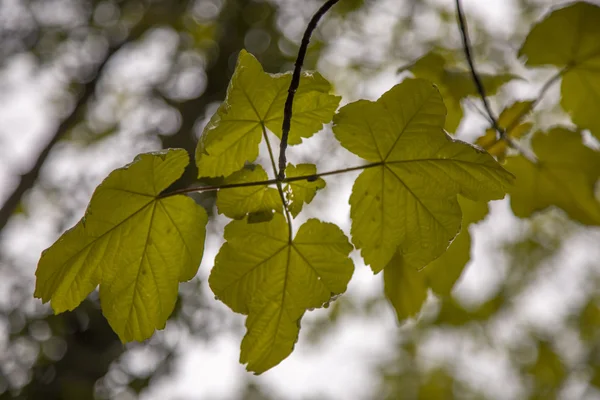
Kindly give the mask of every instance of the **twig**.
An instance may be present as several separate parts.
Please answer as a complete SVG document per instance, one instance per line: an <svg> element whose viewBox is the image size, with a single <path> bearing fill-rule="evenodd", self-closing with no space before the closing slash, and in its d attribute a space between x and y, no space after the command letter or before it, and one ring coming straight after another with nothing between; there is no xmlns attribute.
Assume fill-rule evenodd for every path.
<svg viewBox="0 0 600 400"><path fill-rule="evenodd" d="M160 198L164 198L182 194L211 191L217 191L223 189L229 189L245 187L271 185L281 183L287 183L306 180L304 181L312 182L321 177L340 174L381 166L383 162L378 162L360 166L352 167L315 174L285 178L283 180L275 179L271 179L263 181L237 183L220 185L193 187L185 188L163 193L157 197Z"/></svg>
<svg viewBox="0 0 600 400"><path fill-rule="evenodd" d="M328 0L313 16L308 24L303 36L296 60L295 65L284 108L284 114L282 126L282 134L280 146L279 163L279 170L277 177L280 181L285 178L286 158L286 151L288 144L288 138L291 124L293 103L294 97L300 82L301 71L311 36L319 21L328 10L340 0Z"/></svg>
<svg viewBox="0 0 600 400"><path fill-rule="evenodd" d="M512 141L506 136L506 132L499 125L498 121L490 107L485 91L484 86L476 70L471 52L471 47L468 34L468 29L461 5L460 0L456 0L457 19L458 19L464 50L474 83L481 98L485 109L488 115L494 129L498 132L499 138L505 140L512 145Z"/></svg>
<svg viewBox="0 0 600 400"><path fill-rule="evenodd" d="M282 203L284 209L288 227L288 240L291 245L293 239L293 235L292 218L289 209L288 203L285 197L283 189L282 182L277 180L276 184ZM276 179L278 174L274 156L270 142L268 137L266 128L263 122L262 127L263 136L265 140L267 146L270 159L273 171Z"/></svg>

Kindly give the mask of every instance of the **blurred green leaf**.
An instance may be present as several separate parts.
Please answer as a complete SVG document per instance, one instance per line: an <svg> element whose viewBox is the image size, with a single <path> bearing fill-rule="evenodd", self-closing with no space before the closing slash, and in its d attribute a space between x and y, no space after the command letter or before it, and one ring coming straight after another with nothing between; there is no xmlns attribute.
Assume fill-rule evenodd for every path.
<svg viewBox="0 0 600 400"><path fill-rule="evenodd" d="M461 225L461 231L452 242L447 250L438 258L429 264L424 270L424 277L427 281L430 288L437 294L443 296L448 296L461 275L466 265L471 258L471 236L469 230L470 224L475 223L485 218L488 212L488 205L484 202L478 202L470 200L458 195L458 200L462 214Z"/></svg>
<svg viewBox="0 0 600 400"><path fill-rule="evenodd" d="M455 132L463 117L463 109L460 101L470 96L478 96L478 92L471 75L470 71L461 71L452 69L452 62L449 57L438 52L430 52L417 60L409 69L415 77L426 79L436 84L442 96L447 109L446 121L444 127L449 132ZM486 90L486 95L494 95L503 84L519 78L516 75L508 74L493 75L481 73L479 75Z"/></svg>
<svg viewBox="0 0 600 400"><path fill-rule="evenodd" d="M528 122L515 124L515 122L520 116L524 116L531 111L533 105L533 101L521 101L516 102L504 109L498 118L498 125L503 129L508 129L505 133L510 139L519 139L528 133L534 124ZM491 128L486 130L485 136L477 138L475 143L500 160L504 159L508 146L506 140L498 140L498 135L495 129Z"/></svg>
<svg viewBox="0 0 600 400"><path fill-rule="evenodd" d="M596 137L600 139L600 115L597 110L600 109L600 23L600 6L586 2L580 1L568 5L552 12L543 20L532 28L519 51L519 56L526 56L526 65L531 67L549 65L553 65L564 70L562 77L561 91L562 95L561 105L571 116L575 124L584 129L590 129Z"/></svg>
<svg viewBox="0 0 600 400"><path fill-rule="evenodd" d="M600 176L600 153L585 146L579 133L558 127L552 129L546 134L539 132L535 134L532 140L532 148L538 159L535 164L522 155L507 158L506 168L517 177L516 183L509 191L511 198L511 206L516 216L523 218L529 217L534 213L545 209L551 206L556 206L562 209L572 218L584 224L591 225L600 225L600 204L594 194L595 186Z"/></svg>

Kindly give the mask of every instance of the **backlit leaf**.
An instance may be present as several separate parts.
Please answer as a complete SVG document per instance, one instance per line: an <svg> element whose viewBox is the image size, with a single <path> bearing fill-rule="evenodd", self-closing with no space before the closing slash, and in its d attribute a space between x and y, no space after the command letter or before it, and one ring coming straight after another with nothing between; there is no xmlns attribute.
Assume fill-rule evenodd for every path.
<svg viewBox="0 0 600 400"><path fill-rule="evenodd" d="M237 219L242 219L248 214L256 214L269 213L273 211L282 212L282 202L277 189L263 185L245 187L229 188L219 190L216 203L219 213L223 214L230 218ZM264 181L268 179L267 174L260 165L255 165L241 170L232 174L225 180L224 184L232 184Z"/></svg>
<svg viewBox="0 0 600 400"><path fill-rule="evenodd" d="M236 312L248 315L246 322L247 333L242 342L240 362L247 365L248 370L261 373L275 366L291 353L298 338L300 321L306 310L321 307L345 291L354 269L352 261L348 256L352 247L341 230L335 225L311 219L301 226L293 241L289 243L287 222L281 214L275 214L270 222L249 225L245 220L231 222L225 229L226 242L219 251L208 282L217 297Z"/></svg>
<svg viewBox="0 0 600 400"><path fill-rule="evenodd" d="M584 224L593 225L600 225L600 204L594 194L594 188L600 176L600 153L589 148L584 145L580 134L564 128L554 128L546 134L540 132L536 133L532 140L532 148L538 159L538 163L533 163L523 156L507 157L506 168L517 176L516 183L510 190L512 209L516 216L523 218L529 217L534 213L552 206L560 207L572 218Z"/></svg>
<svg viewBox="0 0 600 400"><path fill-rule="evenodd" d="M427 297L428 287L441 296L448 296L470 258L471 241L469 231L469 225L484 218L488 211L487 202L475 202L459 196L459 201L462 212L462 222L461 231L453 241L447 251L420 271L413 266L405 264L403 258L396 254L384 270L384 285L386 296L392 304L399 320L415 316L420 310Z"/></svg>
<svg viewBox="0 0 600 400"><path fill-rule="evenodd" d="M510 138L515 139L519 139L525 135L530 131L533 124L529 122L521 123L514 123L521 115L525 116L532 109L533 101L519 101L504 109L498 118L498 123L501 128L506 130L506 135ZM486 130L485 135L477 139L475 143L492 155L502 159L506 156L507 144L505 140L498 140L498 133L492 128Z"/></svg>
<svg viewBox="0 0 600 400"><path fill-rule="evenodd" d="M428 265L423 271L429 286L437 295L448 296L461 275L466 265L471 258L471 236L469 230L470 224L475 223L485 218L488 212L488 205L484 202L475 202L460 196L458 198L462 214L461 230L445 253Z"/></svg>
<svg viewBox="0 0 600 400"><path fill-rule="evenodd" d="M471 145L451 138L443 132L445 109L440 95L433 85L423 80L406 80L386 93L376 102L363 100L344 106L334 118L334 134L345 148L372 163L355 181L350 199L353 243L359 249L366 263L377 273L387 265L397 250L405 265L422 268L442 254L459 231L461 222L460 208L456 196L460 194L472 200L483 201L502 198L513 177L498 164L489 154Z"/></svg>
<svg viewBox="0 0 600 400"><path fill-rule="evenodd" d="M384 290L386 296L393 306L399 321L416 316L427 298L428 289L425 278L424 272L417 269L405 263L402 256L397 252L384 270Z"/></svg>
<svg viewBox="0 0 600 400"><path fill-rule="evenodd" d="M254 161L258 155L259 144L263 135L263 126L280 137L285 103L291 78L291 73L279 74L269 74L264 72L260 64L253 55L242 49L239 55L235 71L228 88L226 98L205 128L196 150L196 160L200 175L209 177L226 176L242 168L245 163ZM293 103L293 115L288 143L291 145L300 144L303 138L308 138L320 130L324 124L330 122L341 98L330 94L331 84L316 72L304 72Z"/></svg>
<svg viewBox="0 0 600 400"><path fill-rule="evenodd" d="M304 204L310 203L316 194L317 191L325 187L326 183L322 178L317 178L313 180L300 180L291 182L285 185L285 190L290 212L294 218L300 213ZM300 164L296 166L289 164L286 168L286 176L289 178L312 175L316 174L317 170L315 164Z"/></svg>
<svg viewBox="0 0 600 400"><path fill-rule="evenodd" d="M471 96L478 96L478 92L475 86L470 71L453 69L453 64L448 57L436 52L430 52L416 61L409 69L415 77L428 80L436 84L444 100L447 110L446 121L444 127L448 132L455 132L463 117L463 110L461 102L464 98ZM486 90L486 95L494 95L502 85L519 77L509 74L489 75L491 74L480 73L479 75Z"/></svg>
<svg viewBox="0 0 600 400"><path fill-rule="evenodd" d="M151 336L155 329L162 329L174 308L178 292L178 283L189 280L195 276L203 254L207 213L189 197L180 195L161 198L159 194L180 177L189 161L187 152L181 148L139 155L131 164L113 171L95 190L85 215L74 227L63 234L54 245L44 251L38 265L35 296L49 302L56 313L74 309L99 285L103 314L122 341L143 340Z"/></svg>
<svg viewBox="0 0 600 400"><path fill-rule="evenodd" d="M595 136L600 138L600 117L597 110L600 109L600 23L600 6L585 2L576 2L565 7L554 11L543 20L532 28L519 52L519 56L527 57L526 65L531 67L549 65L553 65L559 68L567 68L562 76L561 92L562 96L561 105L571 116L574 123L583 128L590 129Z"/></svg>

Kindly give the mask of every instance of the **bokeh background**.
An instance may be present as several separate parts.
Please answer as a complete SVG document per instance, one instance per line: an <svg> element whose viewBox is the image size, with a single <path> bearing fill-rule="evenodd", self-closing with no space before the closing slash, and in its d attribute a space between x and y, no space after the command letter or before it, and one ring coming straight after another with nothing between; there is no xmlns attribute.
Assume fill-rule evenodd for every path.
<svg viewBox="0 0 600 400"><path fill-rule="evenodd" d="M168 147L181 147L193 154L200 133L224 96L240 48L255 54L269 73L291 70L305 25L321 0L0 0L0 307L0 399L344 399L600 399L600 230L572 222L561 210L551 209L525 221L513 216L508 200L493 202L485 220L471 226L473 255L451 297L442 299L430 295L418 318L399 324L383 293L381 275L374 276L355 254L356 271L347 293L327 308L310 312L303 320L300 339L292 356L262 376L252 376L238 362L244 320L215 299L206 282L227 221L214 208L214 192L194 196L211 214L204 258L196 279L181 285L178 304L165 330L144 343L121 344L101 314L96 293L74 311L54 316L48 306L33 298L34 272L41 251L81 217L93 190L110 171L131 161L137 153ZM341 0L322 21L312 40L305 67L319 70L343 97L343 103L362 98L374 99L410 74L405 67L432 50L441 51L460 69L466 70L453 0ZM463 1L477 66L489 74L512 73L521 77L502 86L490 99L496 113L516 100L533 98L553 70L526 70L515 55L532 24L563 1L548 0ZM348 199L355 173L327 178L327 186L305 210L303 218L316 217L339 224L348 234L350 225ZM322 171L361 163L357 158L338 146L329 128L289 151L290 162L313 162ZM455 134L471 142L490 126L475 95L461 99L465 114ZM559 90L554 85L531 118L536 130L571 122L558 106ZM178 184L184 186L217 181L197 182L193 165ZM584 132L588 145L598 149L598 143Z"/></svg>

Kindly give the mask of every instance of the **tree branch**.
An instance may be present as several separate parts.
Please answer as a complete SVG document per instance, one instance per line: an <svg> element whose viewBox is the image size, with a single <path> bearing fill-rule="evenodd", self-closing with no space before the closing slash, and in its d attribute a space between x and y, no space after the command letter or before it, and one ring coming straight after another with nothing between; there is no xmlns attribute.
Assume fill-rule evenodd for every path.
<svg viewBox="0 0 600 400"><path fill-rule="evenodd" d="M456 7L457 17L461 34L464 51L474 83L481 98L486 112L491 122L493 127L498 133L500 139L507 140L508 144L512 144L510 140L506 135L504 130L500 127L497 119L490 107L482 81L476 70L471 52L471 47L469 38L467 25L462 8L460 0L456 0Z"/></svg>
<svg viewBox="0 0 600 400"><path fill-rule="evenodd" d="M228 189L246 187L270 185L300 181L314 182L316 180L321 177L346 173L381 166L383 162L379 162L353 167L314 174L281 179L277 178L263 181L234 183L230 184L206 186L194 187L185 188L161 193L157 198L164 198L182 194L211 191L217 191L223 189Z"/></svg>
<svg viewBox="0 0 600 400"><path fill-rule="evenodd" d="M284 116L282 126L282 133L279 158L279 171L276 178L282 181L285 177L285 170L287 162L285 153L288 145L288 138L291 124L293 103L294 97L299 85L301 72L302 67L309 43L312 34L316 28L319 21L329 10L333 6L340 0L329 0L323 4L313 16L309 22L303 36L296 60L295 65L284 108Z"/></svg>

